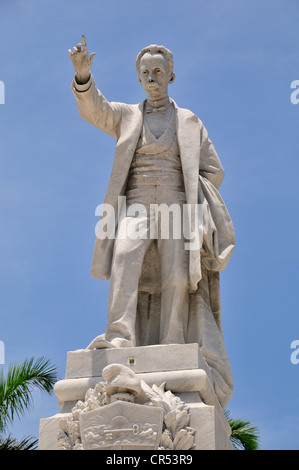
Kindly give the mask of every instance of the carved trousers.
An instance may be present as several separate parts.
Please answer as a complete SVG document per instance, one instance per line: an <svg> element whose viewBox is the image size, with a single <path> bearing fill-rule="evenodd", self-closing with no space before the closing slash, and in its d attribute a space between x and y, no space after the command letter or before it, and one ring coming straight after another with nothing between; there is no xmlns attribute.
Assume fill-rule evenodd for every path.
<svg viewBox="0 0 299 470"><path fill-rule="evenodd" d="M185 193L181 191L156 185L145 188L136 188L127 192L127 207L126 216L120 221L115 242L108 302L108 319L105 337L108 342L118 338L121 342L117 344L125 347L136 346L135 329L136 313L138 297L138 286L145 254L151 243L156 243L160 257L161 275L161 289L160 344L181 344L185 342L188 321L189 305L188 252L185 248L185 241L182 230L182 220L178 220L179 211L185 203ZM167 223L162 227L163 211L159 213L161 217L157 217L157 205L162 204L169 206L175 204L178 211L176 215L177 219L173 220L174 214L169 210L169 233L167 233ZM138 212L138 204L142 204L145 209ZM175 231L179 228L178 224L181 224L181 230Z"/></svg>

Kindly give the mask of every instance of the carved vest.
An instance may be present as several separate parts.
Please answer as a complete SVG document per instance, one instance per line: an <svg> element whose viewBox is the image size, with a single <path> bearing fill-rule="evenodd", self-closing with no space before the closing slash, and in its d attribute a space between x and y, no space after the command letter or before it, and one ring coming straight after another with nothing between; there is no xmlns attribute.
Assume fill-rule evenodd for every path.
<svg viewBox="0 0 299 470"><path fill-rule="evenodd" d="M152 134L145 116L142 130L130 168L127 190L143 186L166 186L180 191L184 191L184 183L178 144L176 135L175 120L175 115L173 110L167 129L159 139Z"/></svg>

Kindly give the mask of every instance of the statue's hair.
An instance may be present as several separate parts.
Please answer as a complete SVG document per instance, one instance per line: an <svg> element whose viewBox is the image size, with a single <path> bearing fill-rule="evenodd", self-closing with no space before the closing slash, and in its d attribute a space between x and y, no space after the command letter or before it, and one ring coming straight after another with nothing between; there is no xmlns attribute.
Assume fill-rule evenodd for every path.
<svg viewBox="0 0 299 470"><path fill-rule="evenodd" d="M142 49L137 56L136 61L136 69L139 74L140 61L144 54L148 53L152 54L156 54L158 53L163 55L167 61L169 73L171 74L173 71L174 62L172 52L165 47L161 45L152 44Z"/></svg>

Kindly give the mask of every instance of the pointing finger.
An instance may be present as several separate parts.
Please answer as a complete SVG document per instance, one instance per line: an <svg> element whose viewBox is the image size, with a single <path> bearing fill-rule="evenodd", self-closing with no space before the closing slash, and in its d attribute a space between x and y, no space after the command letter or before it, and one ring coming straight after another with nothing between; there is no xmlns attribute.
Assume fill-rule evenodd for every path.
<svg viewBox="0 0 299 470"><path fill-rule="evenodd" d="M86 49L87 48L86 44L86 40L84 35L82 35L82 39L83 49Z"/></svg>

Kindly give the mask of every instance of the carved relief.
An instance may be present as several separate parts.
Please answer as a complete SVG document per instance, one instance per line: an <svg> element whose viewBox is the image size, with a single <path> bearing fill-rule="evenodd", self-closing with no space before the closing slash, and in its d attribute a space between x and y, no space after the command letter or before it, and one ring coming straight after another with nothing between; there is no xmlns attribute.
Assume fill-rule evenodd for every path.
<svg viewBox="0 0 299 470"><path fill-rule="evenodd" d="M193 446L195 430L189 427L190 416L187 405L169 391L165 391L165 384L150 387L143 381L128 367L117 364L113 364L106 367L103 371L103 378L107 381L98 383L95 388L87 391L84 402L79 400L68 417L61 419L57 450L85 450L100 449L104 450L121 449L154 449L189 450Z"/></svg>

